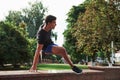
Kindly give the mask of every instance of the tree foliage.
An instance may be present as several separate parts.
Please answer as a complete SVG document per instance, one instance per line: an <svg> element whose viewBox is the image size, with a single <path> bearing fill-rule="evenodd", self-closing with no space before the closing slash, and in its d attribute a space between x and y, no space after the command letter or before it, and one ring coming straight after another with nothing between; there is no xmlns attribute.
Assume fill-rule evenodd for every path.
<svg viewBox="0 0 120 80"><path fill-rule="evenodd" d="M86 0L83 4L79 4L78 6L73 6L70 10L67 15L68 15L68 17L66 21L68 22L67 29L68 30L65 30L63 34L64 34L65 40L65 42L63 46L67 49L68 53L70 54L73 61L77 62L80 61L78 60L83 58L80 58L82 56L78 53L80 53L80 50L77 49L76 42L77 41L75 37L71 34L73 34L73 28L78 18L79 14L80 14L84 13L86 9L85 10L85 6L89 3L90 0Z"/></svg>
<svg viewBox="0 0 120 80"><path fill-rule="evenodd" d="M0 63L1 65L6 64L14 64L12 65L21 64L27 62L29 62L31 59L31 52L29 48L29 44L30 44L28 40L28 38L27 40L24 33L23 32L25 31L21 31L23 30L19 28L14 26L15 25L7 22L0 22L0 57L1 55L0 59Z"/></svg>
<svg viewBox="0 0 120 80"><path fill-rule="evenodd" d="M42 2L36 1L33 3L29 3L29 7L27 8L22 9L22 11L9 11L8 17L7 15L6 17L6 21L11 22L15 24L17 25L15 26L18 26L22 24L23 26L21 27L24 27L28 33L28 37L31 38L36 38L36 34L39 27L41 27L39 26L43 24L44 19L45 15L47 12L47 8L43 6ZM54 40L57 40L57 33L53 33L52 31L52 37L56 39Z"/></svg>
<svg viewBox="0 0 120 80"><path fill-rule="evenodd" d="M105 55L110 57L111 49L111 41L114 41L114 43L116 42L120 42L120 31L118 26L120 25L120 12L116 7L116 6L113 1L110 1L109 3L104 0L92 0L89 5L87 5L85 13L84 12L81 16L80 14L79 17L77 20L76 24L74 28L74 36L77 40L76 47L77 45L78 49L80 49L84 47L83 51L84 53L93 55L96 51L96 50L99 51L102 49L102 51L105 51L103 52L107 54Z"/></svg>
<svg viewBox="0 0 120 80"><path fill-rule="evenodd" d="M39 26L43 23L43 19L45 15L46 11L47 13L47 8L45 8L41 2L36 1L33 3L29 3L29 8L26 8L21 11L9 11L8 17L7 15L6 17L6 21L8 21L16 24L16 26L19 26L20 23L25 23L26 24L25 27L27 31L29 34L28 34L30 38L35 38L37 30L38 30Z"/></svg>
<svg viewBox="0 0 120 80"><path fill-rule="evenodd" d="M37 1L33 2L35 3L29 3L29 7L24 9L21 10L23 11L9 11L9 13L4 22L1 22L0 29L1 33L0 31L0 41L1 39L0 46L0 54L2 57L0 58L1 62L0 63L3 64L8 63L15 64L30 61L33 56L32 52L33 54L35 51L37 42L36 41L36 34L38 29L41 24L43 24L45 13L47 12L47 8L45 8L41 2ZM56 38L55 39L55 40L57 39L57 35L56 33L52 33L52 37ZM7 33L8 29L10 34ZM10 41L9 39L10 37ZM4 53L6 54L3 54Z"/></svg>
<svg viewBox="0 0 120 80"><path fill-rule="evenodd" d="M22 23L22 17L23 17L21 12L19 11L9 11L8 17L7 15L6 17L6 21L9 22L14 23L17 27L21 21Z"/></svg>
<svg viewBox="0 0 120 80"><path fill-rule="evenodd" d="M24 21L27 25L27 31L29 32L29 36L32 38L34 38L36 35L36 33L40 25L43 24L44 17L46 12L47 12L47 8L45 8L41 2L36 1L35 3L30 3L29 2L30 8L23 9L24 18L23 19Z"/></svg>

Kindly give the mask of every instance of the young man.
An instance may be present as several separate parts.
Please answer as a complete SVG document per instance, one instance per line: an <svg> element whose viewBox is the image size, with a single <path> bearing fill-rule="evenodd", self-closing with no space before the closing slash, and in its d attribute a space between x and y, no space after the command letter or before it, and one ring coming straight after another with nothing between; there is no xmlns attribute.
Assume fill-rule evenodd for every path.
<svg viewBox="0 0 120 80"><path fill-rule="evenodd" d="M65 49L65 48L59 46L55 44L54 43L51 39L51 30L55 28L56 24L56 17L52 15L48 15L45 19L45 23L40 27L37 34L37 38L38 42L37 47L33 61L32 67L30 69L31 72L35 72L37 68L37 64L39 60L39 56L42 52L42 51L46 53L47 54L53 54L62 56L71 67L73 71L77 73L81 73L82 71L82 70L75 66L74 66L72 62L69 58Z"/></svg>

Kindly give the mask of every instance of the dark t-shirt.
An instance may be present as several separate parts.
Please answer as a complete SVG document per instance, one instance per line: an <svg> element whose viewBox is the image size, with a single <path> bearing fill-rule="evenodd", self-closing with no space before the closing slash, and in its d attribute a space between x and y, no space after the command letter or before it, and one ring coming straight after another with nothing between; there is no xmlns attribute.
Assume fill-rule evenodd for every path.
<svg viewBox="0 0 120 80"><path fill-rule="evenodd" d="M45 50L46 49L48 45L53 44L53 41L51 39L51 30L48 32L43 29L40 29L37 34L37 39L39 44L43 44L44 45L42 50Z"/></svg>

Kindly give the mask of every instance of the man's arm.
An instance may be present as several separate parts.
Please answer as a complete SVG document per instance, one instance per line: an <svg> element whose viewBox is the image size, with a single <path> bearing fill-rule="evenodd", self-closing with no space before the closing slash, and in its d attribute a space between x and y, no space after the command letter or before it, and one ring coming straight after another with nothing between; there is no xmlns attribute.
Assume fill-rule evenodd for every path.
<svg viewBox="0 0 120 80"><path fill-rule="evenodd" d="M31 73L32 72L36 71L38 62L39 60L40 51L42 50L43 46L43 44L37 44L36 52L35 53L32 66L30 69Z"/></svg>

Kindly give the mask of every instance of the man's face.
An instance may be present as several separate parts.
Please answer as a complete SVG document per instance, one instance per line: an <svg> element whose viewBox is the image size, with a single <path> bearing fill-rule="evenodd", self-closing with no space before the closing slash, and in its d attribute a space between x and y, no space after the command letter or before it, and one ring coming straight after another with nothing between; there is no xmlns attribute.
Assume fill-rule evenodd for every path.
<svg viewBox="0 0 120 80"><path fill-rule="evenodd" d="M50 25L51 29L54 29L56 25L56 20L52 20L54 21L50 22Z"/></svg>

